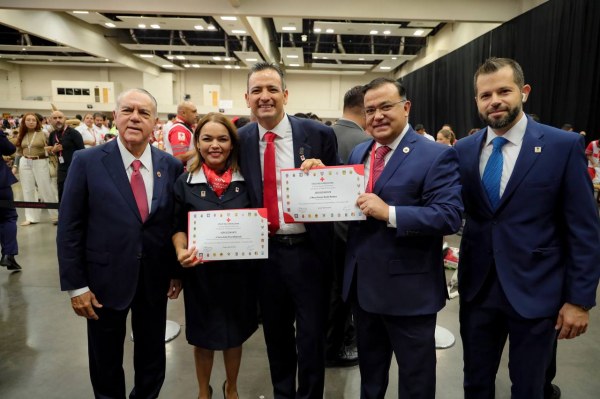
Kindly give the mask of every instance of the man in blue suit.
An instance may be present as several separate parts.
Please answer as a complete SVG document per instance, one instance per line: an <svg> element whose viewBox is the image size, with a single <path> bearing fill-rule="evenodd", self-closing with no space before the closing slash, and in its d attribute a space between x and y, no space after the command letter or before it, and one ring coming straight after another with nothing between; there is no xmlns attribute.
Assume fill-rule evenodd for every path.
<svg viewBox="0 0 600 399"><path fill-rule="evenodd" d="M17 262L14 256L18 254L17 231L17 227L16 222L18 217L16 209L13 207L2 206L0 209L0 242L2 254L0 261L0 265L7 267L8 270L22 270L21 266ZM18 181L11 170L3 160L1 160L0 169L0 200L12 202L14 198L11 186ZM9 140L4 131L0 130L0 153L4 156L9 156L15 153L16 149L15 145Z"/></svg>
<svg viewBox="0 0 600 399"><path fill-rule="evenodd" d="M494 398L495 378L505 342L509 338L509 371L512 383L512 399L543 399L545 374L552 355L555 337L571 339L585 333L588 327L589 309L594 306L600 270L600 225L592 187L586 167L583 137L534 122L523 113L522 105L532 89L525 83L522 69L513 59L489 58L477 71L474 78L475 98L480 117L488 126L475 134L458 141L456 148L459 154L463 197L467 218L462 238L458 273L461 300L460 317L464 356L464 389L466 398Z"/></svg>
<svg viewBox="0 0 600 399"><path fill-rule="evenodd" d="M265 338L275 399L322 399L324 388L324 351L325 327L332 260L333 227L331 223L315 223L310 225L285 223L283 216L280 170L284 168L294 168L322 165L317 159L328 165L337 165L337 144L334 132L331 128L315 121L288 116L284 110L288 95L283 73L276 64L257 63L249 71L246 101L257 121L245 126L239 130L241 149L240 161L242 174L246 180L252 207L267 207L269 215L269 259L260 265L259 280L259 299L262 313ZM269 162L269 145L273 151L274 165ZM298 386L296 391L296 371Z"/></svg>
<svg viewBox="0 0 600 399"><path fill-rule="evenodd" d="M385 78L378 78L366 85L364 99L367 131L374 139L358 145L350 155L348 164L365 164L366 192L358 197L357 203L368 218L364 221L351 223L349 228L343 290L343 299L351 301L357 329L357 339L361 380L361 399L383 399L387 388L392 354L395 354L398 366L398 398L435 398L436 374L435 335L436 313L445 305L447 295L442 257L443 236L456 232L460 228L462 207L457 155L454 149L431 141L416 133L408 123L410 106L405 89L399 82Z"/></svg>
<svg viewBox="0 0 600 399"><path fill-rule="evenodd" d="M172 191L174 182L182 171L182 164L170 155L149 145L149 138L153 131L157 110L156 100L146 91L141 89L131 89L118 96L114 118L119 134L118 139L84 151L75 152L66 180L60 208L57 243L61 288L69 291L73 309L77 315L87 318L90 376L96 398L125 398L125 380L122 366L127 314L131 311L132 330L135 338L134 354L135 384L129 398L157 398L165 376L165 350L164 343L167 297L176 299L181 288L180 280L174 279L179 267L171 241L174 205Z"/></svg>

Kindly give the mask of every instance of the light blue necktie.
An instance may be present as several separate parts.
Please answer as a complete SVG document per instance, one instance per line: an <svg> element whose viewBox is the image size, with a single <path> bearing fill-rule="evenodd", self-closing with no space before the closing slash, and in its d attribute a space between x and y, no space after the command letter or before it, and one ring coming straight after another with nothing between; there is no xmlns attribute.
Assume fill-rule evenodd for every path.
<svg viewBox="0 0 600 399"><path fill-rule="evenodd" d="M482 178L482 182L493 209L496 209L500 201L500 185L503 168L503 162L502 147L509 141L503 137L497 137L492 140L493 148L492 152L485 167Z"/></svg>

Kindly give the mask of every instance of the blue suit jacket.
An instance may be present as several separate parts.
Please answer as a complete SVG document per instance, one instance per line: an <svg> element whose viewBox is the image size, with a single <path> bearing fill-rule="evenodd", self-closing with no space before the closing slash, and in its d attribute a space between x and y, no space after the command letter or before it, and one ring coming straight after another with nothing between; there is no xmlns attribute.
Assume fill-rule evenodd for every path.
<svg viewBox="0 0 600 399"><path fill-rule="evenodd" d="M9 187L18 181L10 169L3 160L0 163L0 187ZM0 130L0 154L4 156L9 156L15 153L16 149L15 145L10 142L4 131Z"/></svg>
<svg viewBox="0 0 600 399"><path fill-rule="evenodd" d="M399 316L425 315L437 313L444 305L447 297L442 255L443 236L457 231L461 224L462 206L457 154L453 148L429 140L419 135L410 128L388 161L373 190L387 205L395 206L397 227L389 228L386 222L369 217L364 221L350 223L344 276L343 299L347 300L355 274L358 301L361 307L368 312ZM363 164L374 142L370 140L358 145L350 155L349 164Z"/></svg>
<svg viewBox="0 0 600 399"><path fill-rule="evenodd" d="M294 155L294 164L297 169L303 163L302 156L306 159L313 158L321 159L325 165L333 166L338 164L337 145L335 134L331 128L323 124L307 119L302 119L292 116L288 116L292 128ZM241 146L240 163L242 175L246 181L252 207L263 207L263 186L259 145L259 138L258 127L256 123L251 123L240 129L239 134ZM306 223L306 228L311 240L321 254L329 259L331 255L333 232L332 223Z"/></svg>
<svg viewBox="0 0 600 399"><path fill-rule="evenodd" d="M594 304L600 269L600 225L591 182L587 171L583 137L534 122L529 117L520 153L497 210L492 210L482 185L479 170L480 153L485 142L486 128L457 142L455 147L459 154L464 201L467 218L461 244L459 271L459 283L462 300L471 301L480 290L494 262L500 283L513 308L525 318L554 317L564 302L590 306Z"/></svg>
<svg viewBox="0 0 600 399"><path fill-rule="evenodd" d="M105 307L121 310L128 307L136 292L140 270L143 266L143 281L148 300L155 303L165 298L170 278L175 277L179 267L171 241L174 212L173 185L182 171L182 164L172 156L155 148L151 148L153 167L154 187L149 217L143 224L136 204L117 144L116 140L104 145L75 152L66 180L60 207L60 216L57 237L57 245L61 286L62 290L71 290L88 286Z"/></svg>

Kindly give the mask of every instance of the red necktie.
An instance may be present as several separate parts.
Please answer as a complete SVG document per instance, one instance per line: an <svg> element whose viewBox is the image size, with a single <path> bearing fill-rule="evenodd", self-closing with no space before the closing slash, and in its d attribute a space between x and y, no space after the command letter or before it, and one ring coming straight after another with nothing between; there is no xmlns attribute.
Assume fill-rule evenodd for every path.
<svg viewBox="0 0 600 399"><path fill-rule="evenodd" d="M143 178L140 172L140 168L142 165L141 161L137 160L134 160L131 165L133 169L130 182L137 206L141 216L143 223L147 218L149 214L147 194Z"/></svg>
<svg viewBox="0 0 600 399"><path fill-rule="evenodd" d="M266 142L266 147L264 155L263 198L263 202L268 214L268 227L270 235L274 235L277 230L279 230L279 214L277 192L276 172L275 151L275 145L274 141L277 136L274 132L268 132L264 135L264 139Z"/></svg>
<svg viewBox="0 0 600 399"><path fill-rule="evenodd" d="M391 148L387 146L381 146L375 150L375 158L372 167L372 173L371 171L372 179L372 187L374 188L375 184L377 180L380 176L384 168L385 164L385 157Z"/></svg>

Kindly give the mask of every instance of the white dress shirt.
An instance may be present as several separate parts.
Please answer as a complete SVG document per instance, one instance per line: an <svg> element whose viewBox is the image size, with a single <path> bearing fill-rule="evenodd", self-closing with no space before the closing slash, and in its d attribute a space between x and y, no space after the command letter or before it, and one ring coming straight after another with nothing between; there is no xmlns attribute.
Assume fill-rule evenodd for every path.
<svg viewBox="0 0 600 399"><path fill-rule="evenodd" d="M523 139L527 126L527 119L523 113L520 114L521 119L508 131L501 136L509 141L502 147L503 164L499 195L502 196L512 173L522 146ZM493 148L492 140L498 136L488 125L486 141L481 153L479 166L480 174L482 178L487 163L492 152Z"/></svg>
<svg viewBox="0 0 600 399"><path fill-rule="evenodd" d="M264 135L269 131L274 133L278 136L275 140L276 172L277 191L280 227L276 234L298 234L306 232L305 224L297 223L288 224L284 222L283 215L283 206L281 188L281 169L295 168L292 129L288 116L284 113L284 117L277 126L269 130L258 124L259 136L259 147L262 177L264 182L264 156L267 144L264 140Z"/></svg>
<svg viewBox="0 0 600 399"><path fill-rule="evenodd" d="M386 145L391 149L384 158L384 164L386 165L399 144L407 132L409 128L408 122L405 127L399 136L391 143ZM396 217L395 206L389 206L389 210L388 227L396 228ZM370 158L371 150L367 154L365 162L365 181L368 182L370 177ZM375 150L383 145L379 143L376 143Z"/></svg>

